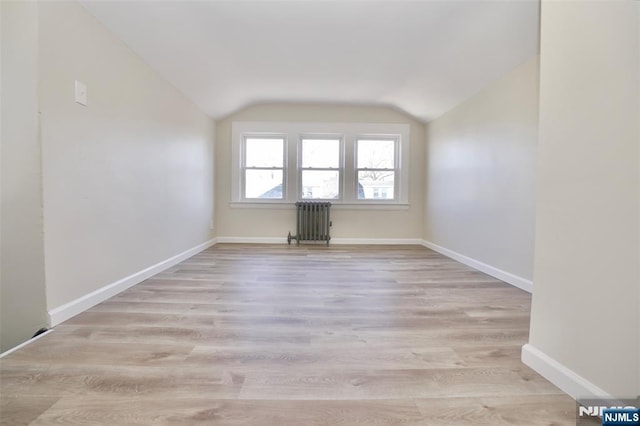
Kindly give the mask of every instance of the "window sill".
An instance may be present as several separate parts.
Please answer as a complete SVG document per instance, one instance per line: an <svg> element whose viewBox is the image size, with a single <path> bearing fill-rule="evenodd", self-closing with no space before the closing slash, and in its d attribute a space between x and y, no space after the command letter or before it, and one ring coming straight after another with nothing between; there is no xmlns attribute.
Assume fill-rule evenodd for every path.
<svg viewBox="0 0 640 426"><path fill-rule="evenodd" d="M372 201L352 203L346 202L337 202L331 201L332 205L332 209L339 210L409 210L409 203L389 202L372 202ZM253 209L291 209L295 206L293 202L283 201L235 201L229 203L230 208ZM317 200L321 202L326 200Z"/></svg>

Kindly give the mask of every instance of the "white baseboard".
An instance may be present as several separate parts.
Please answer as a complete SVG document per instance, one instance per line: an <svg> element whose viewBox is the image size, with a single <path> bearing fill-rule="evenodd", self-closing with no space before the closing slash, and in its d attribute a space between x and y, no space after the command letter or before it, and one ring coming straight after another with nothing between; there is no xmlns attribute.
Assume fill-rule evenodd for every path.
<svg viewBox="0 0 640 426"><path fill-rule="evenodd" d="M50 329L45 332L42 333L37 336L30 339L0 354L0 358L2 358L22 348L37 340L54 331L53 329Z"/></svg>
<svg viewBox="0 0 640 426"><path fill-rule="evenodd" d="M374 239L366 238L335 238L331 240L331 243L338 244L366 245L421 245L422 239L398 238L372 238Z"/></svg>
<svg viewBox="0 0 640 426"><path fill-rule="evenodd" d="M515 275L456 252L438 245L422 239L421 244L424 246L473 268L485 273L521 289L530 293L533 291L533 282L524 278Z"/></svg>
<svg viewBox="0 0 640 426"><path fill-rule="evenodd" d="M383 238L379 239L373 238L331 238L330 244L342 245L346 244L361 245L422 245L422 239L411 239ZM234 237L224 236L216 238L217 243L233 243L256 244L287 244L287 237ZM295 244L294 240L291 244Z"/></svg>
<svg viewBox="0 0 640 426"><path fill-rule="evenodd" d="M216 243L215 238L149 267L115 282L107 285L86 295L72 301L49 311L49 320L52 327L59 324L68 319L123 291L184 260L210 247Z"/></svg>
<svg viewBox="0 0 640 426"><path fill-rule="evenodd" d="M219 236L216 240L217 243L227 243L250 244L287 244L287 237L243 237L223 236Z"/></svg>
<svg viewBox="0 0 640 426"><path fill-rule="evenodd" d="M536 348L529 344L525 344L522 349L521 356L522 362L537 372L553 384L576 400L589 399L605 399L614 400L615 398L583 377L574 372Z"/></svg>

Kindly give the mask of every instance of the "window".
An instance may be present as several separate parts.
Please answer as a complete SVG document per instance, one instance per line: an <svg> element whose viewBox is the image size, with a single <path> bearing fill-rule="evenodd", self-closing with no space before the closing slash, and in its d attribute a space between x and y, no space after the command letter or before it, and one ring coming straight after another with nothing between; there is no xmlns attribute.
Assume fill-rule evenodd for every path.
<svg viewBox="0 0 640 426"><path fill-rule="evenodd" d="M357 147L356 158L356 169L358 189L358 199L394 200L396 176L396 139L358 139L356 142Z"/></svg>
<svg viewBox="0 0 640 426"><path fill-rule="evenodd" d="M340 139L321 139L307 138L303 137L301 140L301 164L302 198L307 199L339 199L341 194L340 163Z"/></svg>
<svg viewBox="0 0 640 426"><path fill-rule="evenodd" d="M408 204L410 124L361 123L272 122L233 122L232 127L231 207L276 207L281 204L285 208L299 200L331 200L336 207L345 208L382 209L407 208Z"/></svg>
<svg viewBox="0 0 640 426"><path fill-rule="evenodd" d="M269 138L247 137L244 140L244 165L243 169L244 185L244 199L283 199L284 189L284 138Z"/></svg>

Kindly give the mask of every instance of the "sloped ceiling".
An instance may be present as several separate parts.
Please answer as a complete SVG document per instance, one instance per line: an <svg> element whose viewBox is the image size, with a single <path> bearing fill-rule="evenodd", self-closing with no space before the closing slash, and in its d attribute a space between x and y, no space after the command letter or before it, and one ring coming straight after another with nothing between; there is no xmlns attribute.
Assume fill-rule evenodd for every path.
<svg viewBox="0 0 640 426"><path fill-rule="evenodd" d="M268 102L337 103L392 106L425 121L436 118L518 65L537 54L539 6L537 1L520 0L428 1L337 1L315 0L283 1L85 1L81 2L87 10L119 37L146 62L213 118L218 119L252 104Z"/></svg>

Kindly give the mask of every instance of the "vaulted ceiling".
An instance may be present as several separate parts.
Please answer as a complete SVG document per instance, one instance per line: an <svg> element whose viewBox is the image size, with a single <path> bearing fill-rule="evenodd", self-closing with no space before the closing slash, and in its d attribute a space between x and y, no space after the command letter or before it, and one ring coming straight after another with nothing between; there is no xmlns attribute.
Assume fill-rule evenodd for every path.
<svg viewBox="0 0 640 426"><path fill-rule="evenodd" d="M99 1L83 0L82 4L100 21L120 38L147 63L213 118L221 118L249 105L263 102L338 103L392 106L425 121L437 117L538 53L539 1L522 0L362 1L299 0L295 1L217 1Z"/></svg>

